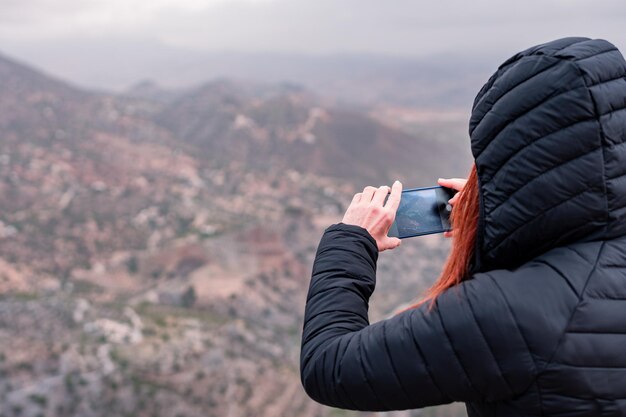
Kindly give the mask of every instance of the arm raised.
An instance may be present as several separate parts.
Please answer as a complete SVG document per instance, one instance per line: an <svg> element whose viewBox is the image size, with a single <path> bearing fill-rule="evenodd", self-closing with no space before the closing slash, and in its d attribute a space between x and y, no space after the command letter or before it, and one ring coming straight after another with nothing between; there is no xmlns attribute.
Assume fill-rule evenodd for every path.
<svg viewBox="0 0 626 417"><path fill-rule="evenodd" d="M368 318L368 301L375 288L376 263L378 254L375 240L361 227L340 223L327 228L318 248L306 304L301 353L301 379L306 392L316 401L331 406L349 409L377 411L417 408L456 401L492 401L510 398L526 389L534 379L534 364L527 345L504 295L492 277L486 274L479 274L446 292L438 299L435 308L428 313L426 305L370 325Z"/></svg>

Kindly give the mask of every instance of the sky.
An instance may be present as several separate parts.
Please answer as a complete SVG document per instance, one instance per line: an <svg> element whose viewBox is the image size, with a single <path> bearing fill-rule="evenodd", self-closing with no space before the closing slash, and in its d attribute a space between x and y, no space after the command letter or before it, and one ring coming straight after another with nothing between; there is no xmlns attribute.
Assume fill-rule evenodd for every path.
<svg viewBox="0 0 626 417"><path fill-rule="evenodd" d="M138 60L145 54L159 54L161 50L203 53L222 52L253 53L288 53L310 55L339 54L372 54L417 59L446 54L460 56L487 56L496 63L527 47L564 36L604 37L626 51L626 0L528 0L522 1L448 0L430 1L408 0L102 0L0 0L0 52L61 74L76 77L79 70L90 71L90 56L117 48L124 49Z"/></svg>

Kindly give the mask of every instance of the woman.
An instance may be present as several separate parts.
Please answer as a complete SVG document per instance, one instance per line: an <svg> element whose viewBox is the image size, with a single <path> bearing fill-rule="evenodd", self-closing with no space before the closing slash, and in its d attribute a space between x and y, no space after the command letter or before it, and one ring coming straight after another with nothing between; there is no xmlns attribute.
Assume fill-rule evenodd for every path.
<svg viewBox="0 0 626 417"><path fill-rule="evenodd" d="M568 37L527 49L504 62L479 92L473 105L469 128L475 165L453 208L453 246L441 275L422 301L389 319L368 325L368 300L374 290L377 253L398 246L400 241L386 237L399 201L401 183L394 184L388 203L382 205L389 187L367 188L355 196L341 223L329 227L322 238L316 256L306 305L301 356L301 378L306 391L315 400L334 407L373 411L417 408L456 401L465 401L469 416L596 415L626 416L626 61L609 41Z"/></svg>

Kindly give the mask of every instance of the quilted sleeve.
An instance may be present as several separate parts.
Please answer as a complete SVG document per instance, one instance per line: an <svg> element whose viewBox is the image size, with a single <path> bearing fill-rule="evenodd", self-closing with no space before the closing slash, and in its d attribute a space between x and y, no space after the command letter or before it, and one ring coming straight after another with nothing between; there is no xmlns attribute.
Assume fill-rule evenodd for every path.
<svg viewBox="0 0 626 417"><path fill-rule="evenodd" d="M528 347L502 292L490 275L479 274L443 294L431 312L423 306L370 325L368 319L368 300L374 290L377 253L376 242L364 228L340 223L327 228L318 248L306 304L300 360L301 380L308 395L318 402L335 407L367 411L401 410L459 401L492 401L510 398L524 391L535 378L535 367Z"/></svg>

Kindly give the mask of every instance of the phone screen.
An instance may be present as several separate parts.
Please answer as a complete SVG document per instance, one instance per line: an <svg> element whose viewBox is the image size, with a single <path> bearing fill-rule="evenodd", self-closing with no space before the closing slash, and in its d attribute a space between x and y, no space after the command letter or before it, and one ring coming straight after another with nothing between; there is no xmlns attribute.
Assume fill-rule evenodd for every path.
<svg viewBox="0 0 626 417"><path fill-rule="evenodd" d="M448 200L455 194L455 190L442 187L429 187L427 188L410 189L402 192L400 204L396 213L396 218L389 231L388 236L403 238L423 235L435 233L441 233L450 229L449 217L451 210Z"/></svg>

